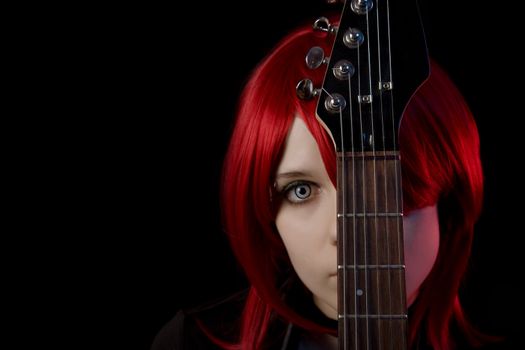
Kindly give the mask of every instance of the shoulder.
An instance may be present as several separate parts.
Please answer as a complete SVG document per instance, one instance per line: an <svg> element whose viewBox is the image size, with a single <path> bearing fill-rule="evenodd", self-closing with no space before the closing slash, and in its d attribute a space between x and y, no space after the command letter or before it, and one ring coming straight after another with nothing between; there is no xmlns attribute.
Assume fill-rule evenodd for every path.
<svg viewBox="0 0 525 350"><path fill-rule="evenodd" d="M201 328L198 323L202 324L205 328L220 339L227 341L233 341L238 333L238 322L247 294L247 290L243 290L226 297L222 297L203 304L196 307L179 310L176 314L159 332L154 339L151 350L184 350L188 349L195 350L203 350L220 349L218 346L214 345Z"/></svg>

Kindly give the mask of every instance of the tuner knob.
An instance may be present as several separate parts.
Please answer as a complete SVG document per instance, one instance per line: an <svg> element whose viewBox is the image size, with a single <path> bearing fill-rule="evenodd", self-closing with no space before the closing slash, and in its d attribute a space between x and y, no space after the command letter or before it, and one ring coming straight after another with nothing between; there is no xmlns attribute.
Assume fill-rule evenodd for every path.
<svg viewBox="0 0 525 350"><path fill-rule="evenodd" d="M351 9L357 14L361 15L365 14L371 10L373 6L373 1L371 0L352 0L351 3Z"/></svg>
<svg viewBox="0 0 525 350"><path fill-rule="evenodd" d="M314 89L313 84L313 82L309 79L302 79L296 86L296 93L299 98L303 100L309 100L319 95L320 93L320 89Z"/></svg>
<svg viewBox="0 0 525 350"><path fill-rule="evenodd" d="M349 78L350 77L354 75L355 69L353 65L350 61L346 60L341 60L336 63L332 69L332 72L335 77L339 80L348 80Z"/></svg>
<svg viewBox="0 0 525 350"><path fill-rule="evenodd" d="M343 37L343 43L349 48L356 48L361 45L364 41L364 36L362 32L358 29L354 28L349 28L345 33Z"/></svg>
<svg viewBox="0 0 525 350"><path fill-rule="evenodd" d="M328 59L329 58L325 57L324 50L320 47L316 46L311 48L307 54L305 59L306 61L306 65L311 69L316 69L324 63L325 65L328 61Z"/></svg>
<svg viewBox="0 0 525 350"><path fill-rule="evenodd" d="M342 95L335 93L331 95L329 95L326 97L324 105L326 110L331 113L337 113L343 110L346 106L346 101L345 99Z"/></svg>
<svg viewBox="0 0 525 350"><path fill-rule="evenodd" d="M338 26L332 26L329 21L326 17L320 17L314 22L313 27L314 30L319 31L326 32L330 34L336 34L338 29Z"/></svg>

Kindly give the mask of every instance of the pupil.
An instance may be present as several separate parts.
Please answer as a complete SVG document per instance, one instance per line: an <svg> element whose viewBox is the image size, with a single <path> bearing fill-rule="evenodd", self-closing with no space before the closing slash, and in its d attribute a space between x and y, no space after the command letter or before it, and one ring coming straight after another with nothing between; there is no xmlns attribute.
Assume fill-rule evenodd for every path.
<svg viewBox="0 0 525 350"><path fill-rule="evenodd" d="M309 192L309 188L308 187L303 185L304 186L297 187L296 189L296 193L298 197L303 198L307 196L308 196Z"/></svg>

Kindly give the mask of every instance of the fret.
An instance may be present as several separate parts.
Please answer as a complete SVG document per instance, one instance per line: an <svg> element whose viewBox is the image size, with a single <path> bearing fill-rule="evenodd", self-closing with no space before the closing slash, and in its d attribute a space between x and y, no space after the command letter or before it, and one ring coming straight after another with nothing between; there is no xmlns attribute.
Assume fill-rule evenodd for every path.
<svg viewBox="0 0 525 350"><path fill-rule="evenodd" d="M403 320L408 319L408 316L405 314L383 315L384 314L377 315L379 314L357 314L359 315L351 314L338 314L338 319L351 318L364 319L368 318L373 319L385 319L390 320L388 319L397 320L401 319Z"/></svg>
<svg viewBox="0 0 525 350"><path fill-rule="evenodd" d="M404 213L393 212L395 213L377 213L372 212L368 213L348 213L344 214L342 213L338 213L337 216L339 218L343 218L343 217L347 218L362 217L402 217Z"/></svg>
<svg viewBox="0 0 525 350"><path fill-rule="evenodd" d="M405 265L397 264L385 264L381 265L357 265L357 269L405 269ZM338 270L352 269L356 269L356 265L346 265L346 267L343 265L339 265L337 266Z"/></svg>

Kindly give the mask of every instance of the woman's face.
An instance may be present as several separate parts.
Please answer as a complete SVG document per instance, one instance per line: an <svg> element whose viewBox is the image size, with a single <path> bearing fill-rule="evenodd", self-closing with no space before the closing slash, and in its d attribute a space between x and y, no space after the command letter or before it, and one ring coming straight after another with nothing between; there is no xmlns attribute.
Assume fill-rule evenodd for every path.
<svg viewBox="0 0 525 350"><path fill-rule="evenodd" d="M276 226L287 250L293 266L301 280L313 294L314 302L325 315L333 319L337 319L337 247L336 190L327 173L317 144L301 117L296 117L288 136L283 156L276 173L276 187L283 199L276 218ZM419 287L430 271L436 258L439 244L439 231L436 205L413 211L410 215L403 218L407 300L409 304L415 299Z"/></svg>

